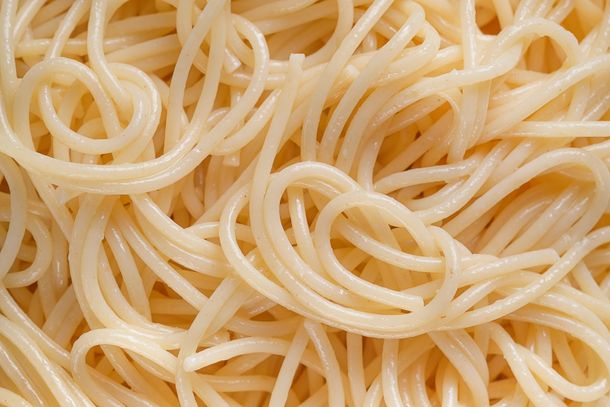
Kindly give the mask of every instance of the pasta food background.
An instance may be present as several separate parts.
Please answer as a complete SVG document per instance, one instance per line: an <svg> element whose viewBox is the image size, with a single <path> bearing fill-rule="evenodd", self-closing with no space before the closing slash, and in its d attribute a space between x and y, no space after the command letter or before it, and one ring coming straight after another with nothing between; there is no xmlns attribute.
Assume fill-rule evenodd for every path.
<svg viewBox="0 0 610 407"><path fill-rule="evenodd" d="M610 405L610 5L605 0L207 0L1 0L0 9L0 403L9 406L474 406L606 406Z"/></svg>

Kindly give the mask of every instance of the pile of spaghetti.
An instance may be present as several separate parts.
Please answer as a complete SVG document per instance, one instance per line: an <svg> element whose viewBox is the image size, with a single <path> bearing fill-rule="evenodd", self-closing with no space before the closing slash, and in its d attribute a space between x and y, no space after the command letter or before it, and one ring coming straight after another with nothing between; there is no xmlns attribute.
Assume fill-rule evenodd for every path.
<svg viewBox="0 0 610 407"><path fill-rule="evenodd" d="M0 17L0 404L10 406L389 406L610 406L610 2L601 0L1 0Z"/></svg>

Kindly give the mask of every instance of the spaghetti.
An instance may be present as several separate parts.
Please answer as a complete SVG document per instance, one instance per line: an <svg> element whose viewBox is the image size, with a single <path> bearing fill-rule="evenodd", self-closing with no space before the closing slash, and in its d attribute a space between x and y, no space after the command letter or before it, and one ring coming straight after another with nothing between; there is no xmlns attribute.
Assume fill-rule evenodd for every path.
<svg viewBox="0 0 610 407"><path fill-rule="evenodd" d="M610 3L604 0L204 0L1 0L0 15L0 404L8 406L402 406L608 406L610 401Z"/></svg>

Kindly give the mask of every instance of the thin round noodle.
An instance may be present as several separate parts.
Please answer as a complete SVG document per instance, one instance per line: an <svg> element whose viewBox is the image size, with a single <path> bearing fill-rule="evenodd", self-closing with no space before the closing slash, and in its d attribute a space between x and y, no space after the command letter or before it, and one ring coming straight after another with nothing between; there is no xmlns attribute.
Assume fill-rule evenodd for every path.
<svg viewBox="0 0 610 407"><path fill-rule="evenodd" d="M610 399L610 3L605 0L208 0L1 0L0 5L0 323L0 406L354 406L608 406Z"/></svg>

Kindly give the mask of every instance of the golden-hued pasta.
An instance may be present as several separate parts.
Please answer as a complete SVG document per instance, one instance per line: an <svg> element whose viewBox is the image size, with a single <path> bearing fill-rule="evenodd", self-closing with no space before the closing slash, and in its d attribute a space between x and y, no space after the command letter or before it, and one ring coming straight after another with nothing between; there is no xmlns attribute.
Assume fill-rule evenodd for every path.
<svg viewBox="0 0 610 407"><path fill-rule="evenodd" d="M0 406L194 407L198 406L465 407L569 406L608 407L610 397L610 1L601 0L0 0Z"/></svg>

